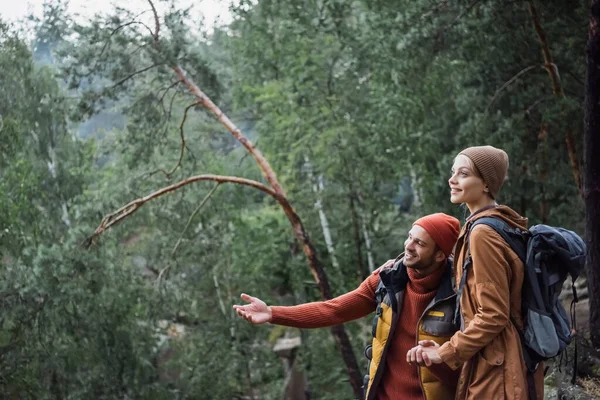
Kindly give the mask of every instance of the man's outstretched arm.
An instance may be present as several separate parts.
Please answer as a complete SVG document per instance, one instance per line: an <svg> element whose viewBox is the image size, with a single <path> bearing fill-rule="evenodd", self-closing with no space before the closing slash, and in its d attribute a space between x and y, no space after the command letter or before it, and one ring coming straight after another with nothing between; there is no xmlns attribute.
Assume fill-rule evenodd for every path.
<svg viewBox="0 0 600 400"><path fill-rule="evenodd" d="M242 293L242 299L251 304L233 306L238 315L255 324L260 324L268 322L275 324L300 328L317 328L337 325L363 317L374 311L376 307L375 291L379 282L379 274L380 268L373 273L355 290L327 301L321 301L292 306L269 306L259 299Z"/></svg>

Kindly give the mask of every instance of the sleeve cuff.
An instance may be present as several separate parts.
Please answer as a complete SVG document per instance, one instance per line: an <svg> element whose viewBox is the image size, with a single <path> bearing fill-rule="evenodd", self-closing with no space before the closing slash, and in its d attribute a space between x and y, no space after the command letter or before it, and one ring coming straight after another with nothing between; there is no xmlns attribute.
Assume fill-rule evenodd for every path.
<svg viewBox="0 0 600 400"><path fill-rule="evenodd" d="M442 361L446 364L453 370L455 370L462 366L463 364L456 354L456 350L451 344L450 342L446 342L439 348L438 353Z"/></svg>

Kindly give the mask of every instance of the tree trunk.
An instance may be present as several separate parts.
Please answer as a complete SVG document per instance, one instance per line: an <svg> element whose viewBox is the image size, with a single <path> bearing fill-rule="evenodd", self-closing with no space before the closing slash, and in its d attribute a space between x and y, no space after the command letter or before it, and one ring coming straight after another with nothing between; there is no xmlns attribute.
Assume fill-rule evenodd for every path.
<svg viewBox="0 0 600 400"><path fill-rule="evenodd" d="M538 162L539 168L540 192L541 197L539 206L540 220L542 224L547 224L548 208L548 204L546 190L548 178L547 146L548 126L546 123L542 123L538 137L538 145L539 157Z"/></svg>
<svg viewBox="0 0 600 400"><path fill-rule="evenodd" d="M587 70L585 94L584 141L584 197L586 213L586 240L588 248L586 267L588 278L590 305L590 328L592 343L595 348L600 348L600 159L598 155L600 151L600 0L592 0L590 9L589 30L587 49Z"/></svg>
<svg viewBox="0 0 600 400"><path fill-rule="evenodd" d="M548 73L552 86L553 94L558 97L564 98L565 94L561 82L557 65L554 62L550 51L550 47L544 30L541 24L538 12L533 1L528 1L527 3L530 16L541 46L542 53L544 60L544 66ZM581 172L579 166L579 160L576 151L573 135L573 131L570 127L565 135L565 142L574 180L574 181L581 196Z"/></svg>
<svg viewBox="0 0 600 400"><path fill-rule="evenodd" d="M410 172L411 180L411 184L413 192L413 201L412 205L415 209L419 210L422 204L420 192L421 180L417 175L415 170L411 167Z"/></svg>
<svg viewBox="0 0 600 400"><path fill-rule="evenodd" d="M372 273L375 269L375 265L372 254L371 243L365 219L365 215L364 210L360 209L361 222L363 235L366 249L367 253L367 260L370 272L371 271Z"/></svg>
<svg viewBox="0 0 600 400"><path fill-rule="evenodd" d="M376 269L373 257L370 237L367 226L366 217L364 210L364 201L360 193L361 192L357 192L358 204L358 209L365 246L367 254L367 261L369 269L369 272L373 272Z"/></svg>
<svg viewBox="0 0 600 400"><path fill-rule="evenodd" d="M359 224L358 219L359 219L358 214L356 210L354 194L352 192L349 197L350 203L350 208L352 217L353 235L355 244L355 248L357 252L358 274L359 282L361 282L368 277L369 271L365 267L363 261L362 250L362 244L360 234Z"/></svg>
<svg viewBox="0 0 600 400"><path fill-rule="evenodd" d="M323 179L321 173L315 181L312 164L306 155L305 158L305 163L310 183L311 184L316 198L315 207L319 214L322 229L328 252L331 258L332 264L335 269L339 270L340 267L335 254L335 249L329 227L328 220L324 211L321 196L321 194L324 188Z"/></svg>

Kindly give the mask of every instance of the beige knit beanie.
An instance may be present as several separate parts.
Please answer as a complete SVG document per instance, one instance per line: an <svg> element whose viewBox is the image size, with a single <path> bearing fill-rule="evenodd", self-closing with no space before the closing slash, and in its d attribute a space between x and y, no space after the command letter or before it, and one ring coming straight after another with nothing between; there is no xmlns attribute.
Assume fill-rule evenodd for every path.
<svg viewBox="0 0 600 400"><path fill-rule="evenodd" d="M507 153L500 149L495 148L491 146L478 146L465 149L458 154L463 155L472 160L483 180L488 186L491 197L495 199L505 180L507 174L509 163L509 159Z"/></svg>

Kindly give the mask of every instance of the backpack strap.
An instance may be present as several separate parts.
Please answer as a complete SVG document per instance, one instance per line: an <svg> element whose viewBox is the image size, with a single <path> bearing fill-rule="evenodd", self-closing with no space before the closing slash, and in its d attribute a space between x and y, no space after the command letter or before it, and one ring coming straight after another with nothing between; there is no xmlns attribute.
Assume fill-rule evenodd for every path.
<svg viewBox="0 0 600 400"><path fill-rule="evenodd" d="M464 238L467 248L467 256L463 264L463 271L457 293L454 322L462 331L464 328L464 323L460 311L460 299L463 292L467 277L468 271L472 264L472 259L470 249L470 232L478 225L485 225L489 226L496 231L515 252L524 263L526 262L527 248L526 244L522 236L528 232L518 229L514 229L501 219L493 217L482 217L470 223Z"/></svg>
<svg viewBox="0 0 600 400"><path fill-rule="evenodd" d="M455 307L454 324L458 330L463 331L464 329L464 320L463 320L460 308L460 299L462 295L466 281L468 270L472 263L472 258L470 252L469 237L471 232L472 226L469 226L466 232L464 241L467 247L467 257L463 263L463 269L462 274L457 292L455 303Z"/></svg>

